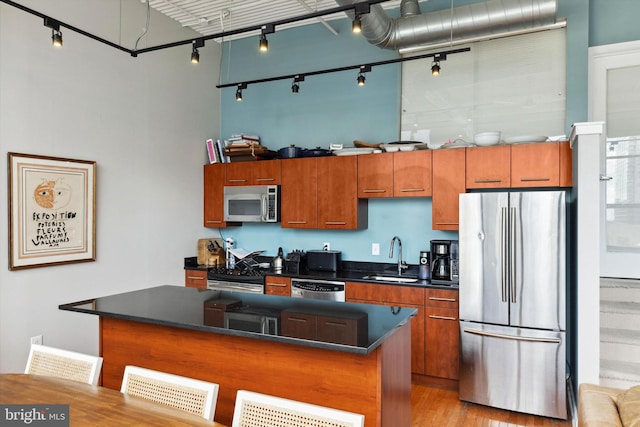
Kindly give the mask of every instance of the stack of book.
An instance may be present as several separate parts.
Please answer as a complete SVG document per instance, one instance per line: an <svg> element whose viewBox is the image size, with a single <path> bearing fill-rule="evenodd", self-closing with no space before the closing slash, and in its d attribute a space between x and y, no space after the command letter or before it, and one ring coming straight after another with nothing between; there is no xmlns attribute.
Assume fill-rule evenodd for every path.
<svg viewBox="0 0 640 427"><path fill-rule="evenodd" d="M225 155L225 151L224 142L218 140L214 141L211 139L206 140L206 146L209 159L210 163L224 163L230 161Z"/></svg>
<svg viewBox="0 0 640 427"><path fill-rule="evenodd" d="M237 134L231 136L228 140L220 141L207 140L207 147L210 163L246 161L250 161L269 158L273 158L276 154L260 144L260 137L242 134Z"/></svg>

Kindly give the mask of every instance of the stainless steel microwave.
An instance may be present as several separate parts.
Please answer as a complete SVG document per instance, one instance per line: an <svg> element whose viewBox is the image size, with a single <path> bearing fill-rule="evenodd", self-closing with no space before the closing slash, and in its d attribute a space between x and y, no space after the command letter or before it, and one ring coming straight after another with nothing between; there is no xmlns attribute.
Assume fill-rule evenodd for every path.
<svg viewBox="0 0 640 427"><path fill-rule="evenodd" d="M270 335L280 335L280 313L274 310L245 307L235 311L229 311L224 313L224 328L259 333Z"/></svg>
<svg viewBox="0 0 640 427"><path fill-rule="evenodd" d="M234 222L280 222L280 188L276 185L261 185L257 186L224 186L224 217L225 221Z"/></svg>

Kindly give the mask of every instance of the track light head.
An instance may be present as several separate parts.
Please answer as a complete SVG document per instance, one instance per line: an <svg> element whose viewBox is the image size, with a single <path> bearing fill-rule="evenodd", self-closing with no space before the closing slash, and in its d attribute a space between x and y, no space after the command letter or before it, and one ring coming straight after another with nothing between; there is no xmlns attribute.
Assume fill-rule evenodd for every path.
<svg viewBox="0 0 640 427"><path fill-rule="evenodd" d="M268 41L265 34L261 34L259 44L259 50L262 52L267 52L269 48L268 45Z"/></svg>
<svg viewBox="0 0 640 427"><path fill-rule="evenodd" d="M261 32L259 44L259 50L262 52L267 52L269 48L268 43L268 39L267 41L266 34L274 33L275 29L275 25L273 24L266 24L261 27Z"/></svg>
<svg viewBox="0 0 640 427"><path fill-rule="evenodd" d="M299 91L300 87L298 83L302 81L304 81L304 75L296 75L293 80L291 88L292 93L299 93Z"/></svg>
<svg viewBox="0 0 640 427"><path fill-rule="evenodd" d="M247 87L246 83L241 83L237 85L236 96L236 101L242 101L243 97L242 94L242 90L247 88L245 87Z"/></svg>
<svg viewBox="0 0 640 427"><path fill-rule="evenodd" d="M432 63L431 70L433 76L438 76L440 73L440 66L438 61L435 61Z"/></svg>
<svg viewBox="0 0 640 427"><path fill-rule="evenodd" d="M204 46L204 40L202 39L195 39L197 40L193 40L192 44L191 63L195 64L199 64L199 59L200 57L198 49L199 48Z"/></svg>
<svg viewBox="0 0 640 427"><path fill-rule="evenodd" d="M371 71L371 65L361 65L359 71L357 78L357 84L360 86L364 86L366 81L365 73Z"/></svg>
<svg viewBox="0 0 640 427"><path fill-rule="evenodd" d="M359 15L356 15L353 21L352 22L352 31L354 34L358 34L361 33L362 29L361 24L361 20Z"/></svg>
<svg viewBox="0 0 640 427"><path fill-rule="evenodd" d="M44 25L52 30L52 45L55 47L62 47L63 43L62 34L60 30L60 23L53 19L48 17L44 17Z"/></svg>
<svg viewBox="0 0 640 427"><path fill-rule="evenodd" d="M432 64L431 69L432 75L437 77L440 73L441 68L440 65L440 61L443 61L447 59L447 58L446 54L442 53L438 53L434 55Z"/></svg>

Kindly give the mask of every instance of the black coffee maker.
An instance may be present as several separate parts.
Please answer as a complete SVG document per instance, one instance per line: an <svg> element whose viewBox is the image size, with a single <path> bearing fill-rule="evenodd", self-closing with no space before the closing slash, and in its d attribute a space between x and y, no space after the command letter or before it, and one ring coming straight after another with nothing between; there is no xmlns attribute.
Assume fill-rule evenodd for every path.
<svg viewBox="0 0 640 427"><path fill-rule="evenodd" d="M450 286L457 286L458 282L458 240L431 240L431 282L434 284L440 284Z"/></svg>

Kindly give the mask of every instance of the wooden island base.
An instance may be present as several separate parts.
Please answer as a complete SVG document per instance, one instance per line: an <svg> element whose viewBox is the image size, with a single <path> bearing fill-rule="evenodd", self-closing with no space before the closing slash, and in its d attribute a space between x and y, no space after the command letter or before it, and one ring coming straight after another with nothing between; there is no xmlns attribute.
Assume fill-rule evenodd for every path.
<svg viewBox="0 0 640 427"><path fill-rule="evenodd" d="M366 427L403 427L411 424L411 373L410 321L399 327L379 346L366 355L208 332L100 316L100 350L103 361L102 382L105 387L119 390L125 366L134 365L214 382L220 385L214 421L231 426L236 393L240 388L363 414Z"/></svg>

